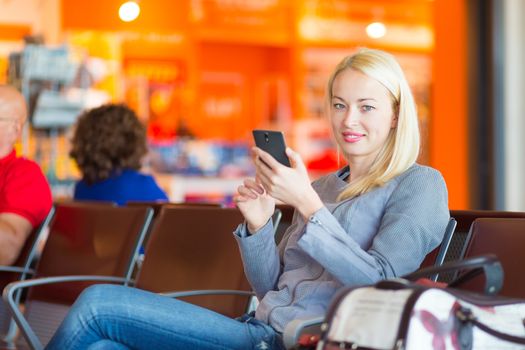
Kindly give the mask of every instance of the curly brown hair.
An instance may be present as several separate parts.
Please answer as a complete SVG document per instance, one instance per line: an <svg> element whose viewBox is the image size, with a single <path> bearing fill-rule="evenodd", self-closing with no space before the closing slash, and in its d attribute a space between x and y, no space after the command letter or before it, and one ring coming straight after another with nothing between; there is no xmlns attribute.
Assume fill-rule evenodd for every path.
<svg viewBox="0 0 525 350"><path fill-rule="evenodd" d="M83 175L83 179L89 184L106 179L114 173L118 173L125 169L140 169L142 157L147 153L146 132L144 125L140 122L135 112L123 104L108 104L83 112L78 119L72 141L72 148L69 155L75 160Z"/></svg>

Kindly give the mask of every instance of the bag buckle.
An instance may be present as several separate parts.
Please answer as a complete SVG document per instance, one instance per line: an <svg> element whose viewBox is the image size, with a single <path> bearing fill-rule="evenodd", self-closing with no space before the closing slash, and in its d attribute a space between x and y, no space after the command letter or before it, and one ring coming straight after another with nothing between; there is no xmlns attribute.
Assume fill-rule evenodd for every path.
<svg viewBox="0 0 525 350"><path fill-rule="evenodd" d="M461 322L469 322L477 319L476 318L470 309L464 307L460 307L456 310L455 315Z"/></svg>

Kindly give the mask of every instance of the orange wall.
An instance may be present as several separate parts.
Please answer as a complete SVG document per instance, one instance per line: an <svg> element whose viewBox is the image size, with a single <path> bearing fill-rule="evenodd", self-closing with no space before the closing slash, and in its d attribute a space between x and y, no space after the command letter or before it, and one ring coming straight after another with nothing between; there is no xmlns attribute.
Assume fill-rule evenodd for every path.
<svg viewBox="0 0 525 350"><path fill-rule="evenodd" d="M8 24L0 24L0 40L5 41L17 41L23 39L24 35L28 35L31 33L31 29L28 25Z"/></svg>
<svg viewBox="0 0 525 350"><path fill-rule="evenodd" d="M246 106L248 118L242 119L243 114L238 114L236 126L254 123L262 117L259 110L262 102L253 101L249 94L256 94L260 79L267 74L290 75L290 90L303 85L301 78L303 71L297 43L293 37L270 35L269 30L259 31L269 37L254 45L246 45L242 51L234 43L226 45L215 37L239 38L240 32L227 22L232 18L208 19L197 25L189 20L187 15L191 1L160 0L156 1L141 1L142 14L134 23L123 23L115 16L122 0L95 0L86 2L63 0L63 30L80 29L131 31L146 33L153 31L163 33L182 33L185 40L196 43L196 47L174 44L166 50L136 42L130 42L124 45L124 57L150 56L161 53L163 58L186 59L190 78L195 75L190 72L239 72L243 80L242 84L232 87L224 86L230 95L238 94L242 100L252 100L252 105ZM454 209L469 208L468 164L467 49L466 0L437 0L433 2L434 12L435 49L433 55L432 110L430 124L429 156L430 164L442 172L448 185L450 207ZM220 83L213 85L191 81L187 87L201 89L200 93L223 89ZM275 26L286 32L285 20L287 15L275 21ZM203 95L190 97L191 105L200 105ZM295 115L302 115L300 103L294 103ZM220 30L215 33L205 29L216 28L211 24L218 25ZM250 31L250 41L255 38ZM217 125L216 133L222 132ZM227 130L236 134L232 127ZM230 57L237 57L233 62ZM202 114L196 110L195 115Z"/></svg>
<svg viewBox="0 0 525 350"><path fill-rule="evenodd" d="M432 113L430 132L430 164L441 171L445 178L449 192L449 208L454 209L470 209L468 194L468 135L467 122L468 118L467 73L467 43L466 0L440 0L434 2L435 10L435 47L433 61L434 66L433 72Z"/></svg>

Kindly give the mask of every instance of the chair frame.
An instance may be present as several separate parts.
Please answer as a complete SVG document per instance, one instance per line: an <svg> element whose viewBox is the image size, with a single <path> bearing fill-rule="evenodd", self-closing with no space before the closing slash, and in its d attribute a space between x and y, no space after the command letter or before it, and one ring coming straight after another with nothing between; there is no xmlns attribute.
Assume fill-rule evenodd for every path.
<svg viewBox="0 0 525 350"><path fill-rule="evenodd" d="M36 272L31 267L35 262L38 251L38 247L44 236L49 225L55 214L55 206L53 205L40 225L35 229L33 237L28 238L33 240L25 243L29 245L27 255L23 263L18 266L0 266L0 272L12 272L21 274L18 281L22 281L33 275ZM13 341L16 336L17 330L13 319L11 320L6 333L3 338L4 341L8 343ZM21 293L17 293L13 298L17 306L20 303ZM23 255L23 249L21 253Z"/></svg>
<svg viewBox="0 0 525 350"><path fill-rule="evenodd" d="M233 224L234 219L236 225L242 221L242 216L240 212L231 208L219 207L214 208L208 207L189 207L185 206L175 207L165 206L157 217L156 222L153 226L148 239L148 245L145 246L144 264L150 255L154 257L160 242L164 241L162 246L166 246L165 238L171 234L186 236L183 232L178 233L173 230L169 233L157 226L164 225L174 224L173 220L181 215L205 215L214 213L211 217L220 217L222 210L229 213L225 218L229 223ZM200 289L205 286L198 284L194 288L190 287L193 283L173 284L169 283L162 286L158 285L152 284L153 268L158 260L152 257L146 270L143 265L137 274L134 287L152 291L164 296L178 298L213 295L248 296L252 297L255 295L253 291L245 289L239 285L237 289L221 289L213 288ZM276 210L271 219L277 226L281 216L281 210ZM231 244L235 245L233 238L232 232L235 226L227 229L223 227L222 234L231 234ZM203 226L197 225L199 227L193 227L193 231L198 230L206 230L206 225ZM192 219L185 221L181 218L185 224L191 225ZM170 215L165 219L168 221L164 221L165 215ZM185 214L179 214L187 211L191 211ZM170 210L175 212L170 214ZM205 300L205 304L210 302ZM250 300L247 305L251 305ZM233 249L231 247L224 249Z"/></svg>
<svg viewBox="0 0 525 350"><path fill-rule="evenodd" d="M15 320L32 349L41 350L43 346L25 318L23 314L16 306L14 301L14 297L18 290L25 288L39 285L70 281L94 281L127 284L128 279L108 276L75 276L53 277L47 277L11 283L4 290L3 297L7 302ZM305 328L322 324L324 317L315 318L304 320L297 319L290 322L286 327L283 333L283 341L286 347L289 348L295 345L301 333ZM195 290L159 293L164 296L174 298L205 295L231 295L254 296L254 292L234 290L213 289L211 290ZM444 238L436 256L435 266L441 265L443 261L457 223L452 217L448 223ZM277 223L281 215L276 215ZM437 280L437 274L432 278Z"/></svg>
<svg viewBox="0 0 525 350"><path fill-rule="evenodd" d="M43 345L38 337L31 327L24 315L15 305L15 296L21 289L48 284L68 282L93 281L111 283L119 283L124 285L128 285L133 283L130 272L125 278L109 276L89 275L76 275L66 276L46 277L31 279L23 281L10 283L4 290L3 297L7 303L15 321L21 330L22 334L32 349L37 350L43 349ZM158 293L167 297L175 298L208 295L230 295L249 296L254 297L255 293L252 291L214 289L194 290ZM280 216L280 211L277 211L273 218L278 223ZM153 210L149 212L152 214Z"/></svg>
<svg viewBox="0 0 525 350"><path fill-rule="evenodd" d="M297 344L300 336L304 332L306 328L315 326L320 327L324 321L324 316L303 320L299 319L293 320L287 324L283 333L283 340L284 344L287 349L291 348ZM445 257L457 225L457 221L451 217L447 225L443 239L439 247L428 254L436 254L433 264L428 266L435 267L441 266L444 262ZM439 275L437 273L429 277L432 281L437 281Z"/></svg>
<svg viewBox="0 0 525 350"><path fill-rule="evenodd" d="M445 258L451 243L455 230L457 226L457 222L455 218L451 217L447 225L443 239L438 248L437 248L426 256L429 257L436 252L436 256L432 263L427 265L423 265L419 268L429 267L433 266L434 267L441 266L445 262ZM439 274L434 275L429 277L432 281L437 281L439 277ZM425 257L425 262L427 259Z"/></svg>
<svg viewBox="0 0 525 350"><path fill-rule="evenodd" d="M118 283L128 286L132 281L132 275L134 270L135 262L138 258L139 252L138 248L142 243L150 227L153 216L153 209L148 208L144 222L138 235L134 253L129 263L124 277L93 275L79 275L61 276L43 277L23 280L23 281L12 282L7 285L3 291L3 298L13 316L13 318L31 349L40 350L44 348L42 343L30 325L27 319L18 306L17 299L23 289L38 286L58 283L88 281L111 283Z"/></svg>
<svg viewBox="0 0 525 350"><path fill-rule="evenodd" d="M44 348L44 347L40 340L19 308L15 300L16 296L21 290L25 288L49 284L67 282L90 281L121 283L126 283L127 279L122 277L78 275L79 276L42 277L44 278L27 279L23 281L13 282L6 286L3 292L3 299L6 301L16 323L31 349L40 350Z"/></svg>

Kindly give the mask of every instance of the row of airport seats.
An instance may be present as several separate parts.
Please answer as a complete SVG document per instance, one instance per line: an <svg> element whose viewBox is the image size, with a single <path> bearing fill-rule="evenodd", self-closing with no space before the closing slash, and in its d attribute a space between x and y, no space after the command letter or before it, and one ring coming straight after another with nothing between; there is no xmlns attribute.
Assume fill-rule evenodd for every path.
<svg viewBox="0 0 525 350"><path fill-rule="evenodd" d="M131 203L126 207L117 207L110 203L89 203L72 202L57 204L40 229L35 231L14 267L0 267L0 289L11 281L19 281L4 289L4 298L11 300L11 308L22 330L22 337L10 321L5 303L0 310L5 347L40 349L45 345L80 292L92 283L117 283L181 298L232 317L245 313L253 294L244 276L241 260L235 240L231 237L233 229L242 221L242 216L237 209L210 204L183 204ZM518 276L521 248L525 242L525 213L486 211L451 211L451 217L443 243L423 262L422 267L488 253L497 254L507 275L501 295L525 297L525 285ZM293 207L279 205L274 216L276 242L280 239L293 218ZM294 345L298 332L294 329L285 331L289 346ZM452 277L441 275L434 278L441 281ZM480 281L466 287L477 290ZM23 301L24 313L18 306L19 299ZM140 252L140 246L145 246L142 258Z"/></svg>
<svg viewBox="0 0 525 350"><path fill-rule="evenodd" d="M202 204L183 204L132 203L125 207L118 207L110 203L92 203L70 202L56 204L46 223L32 236L15 266L0 268L4 293L4 299L10 301L0 312L3 319L4 347L41 349L46 344L81 291L93 283L116 283L165 294L181 298L232 317L240 315L245 312L253 294L245 277L237 245L231 233L242 220L242 214L235 208L223 208L218 205ZM10 322L10 313L5 310L6 306L13 313L21 331L17 332ZM137 268L142 245L144 249L139 270ZM281 213L277 211L273 218L277 225ZM24 313L19 308L19 298L23 299ZM43 247L38 255L38 246ZM17 281L4 287L10 281Z"/></svg>
<svg viewBox="0 0 525 350"><path fill-rule="evenodd" d="M486 210L450 210L451 218L445 232L442 243L424 259L420 267L421 269L433 266L439 266L445 263L457 261L480 256L495 255L501 264L504 274L504 283L498 295L509 297L525 298L525 280L522 276L522 268L525 264L525 256L522 251L525 246L525 212L494 211ZM287 348L295 346L301 334L320 334L319 328L323 320L321 317L317 319L292 321L285 330L283 337ZM468 282L462 284L459 288L476 292L482 292L485 284L485 278L481 274ZM455 273L445 273L429 277L435 281L450 283L459 273ZM282 212L282 223L287 223L293 212L292 208L284 206L279 208Z"/></svg>

